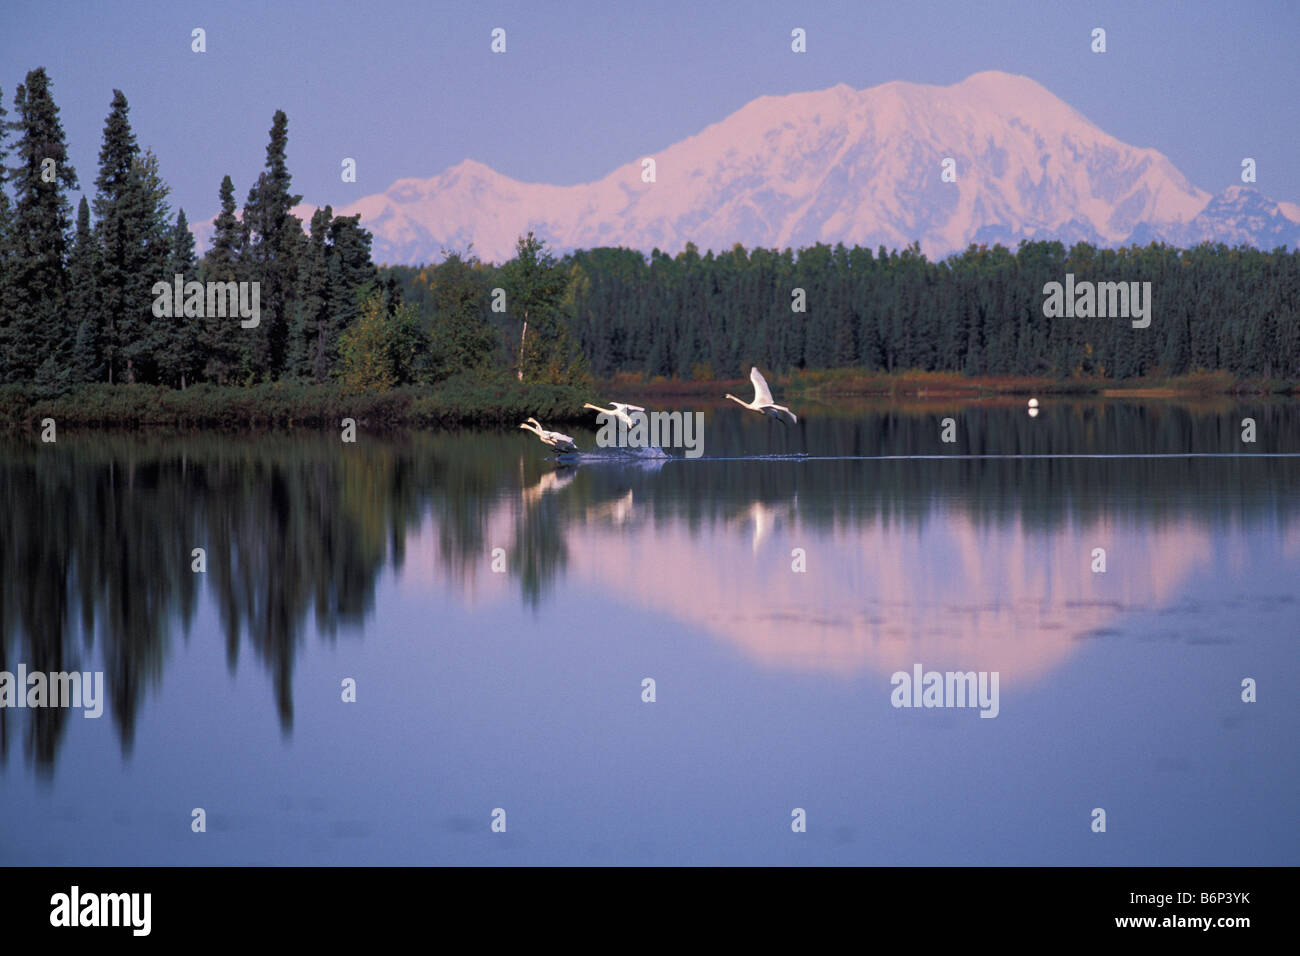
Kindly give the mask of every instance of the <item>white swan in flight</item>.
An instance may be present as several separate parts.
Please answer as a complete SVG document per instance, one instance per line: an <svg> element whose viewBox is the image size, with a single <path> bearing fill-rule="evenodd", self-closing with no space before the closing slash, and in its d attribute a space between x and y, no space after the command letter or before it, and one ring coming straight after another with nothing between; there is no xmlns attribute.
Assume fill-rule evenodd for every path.
<svg viewBox="0 0 1300 956"><path fill-rule="evenodd" d="M614 416L630 428L634 426L630 412L645 412L643 407L620 403L611 403L612 408L608 409L589 403L584 403L584 407L605 414Z"/></svg>
<svg viewBox="0 0 1300 956"><path fill-rule="evenodd" d="M579 450L571 437L558 432L545 430L536 419L530 417L518 427L533 432L545 444L559 451L570 452L575 452Z"/></svg>
<svg viewBox="0 0 1300 956"><path fill-rule="evenodd" d="M797 416L786 407L775 404L769 388L764 378L756 367L751 367L750 378L755 390L755 396L752 402L745 402L735 396L728 394L724 396L745 407L778 419L787 424L797 423Z"/></svg>

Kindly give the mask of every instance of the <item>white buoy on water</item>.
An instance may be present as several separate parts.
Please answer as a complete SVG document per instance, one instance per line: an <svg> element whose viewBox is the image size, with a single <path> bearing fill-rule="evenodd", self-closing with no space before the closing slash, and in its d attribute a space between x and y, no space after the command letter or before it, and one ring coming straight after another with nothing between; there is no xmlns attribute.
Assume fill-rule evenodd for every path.
<svg viewBox="0 0 1300 956"><path fill-rule="evenodd" d="M1028 402L1028 407L1032 409L1038 408L1039 404L1038 400L1035 398L1030 398Z"/></svg>

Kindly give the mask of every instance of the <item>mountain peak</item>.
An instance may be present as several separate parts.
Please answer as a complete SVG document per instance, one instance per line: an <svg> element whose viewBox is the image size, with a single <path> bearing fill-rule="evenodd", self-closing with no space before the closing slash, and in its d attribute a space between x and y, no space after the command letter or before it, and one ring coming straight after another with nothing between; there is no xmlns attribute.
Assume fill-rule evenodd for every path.
<svg viewBox="0 0 1300 956"><path fill-rule="evenodd" d="M644 183L640 158L631 158L595 182L566 186L519 182L469 157L427 180L406 179L337 211L339 215L359 214L373 234L376 260L417 264L472 242L485 261L504 261L513 256L516 238L531 229L556 250L613 246L677 253L690 241L702 249L803 247L820 243L902 248L915 241L931 258L958 252L973 242L1016 244L1021 239L1042 238L1116 246L1150 235L1190 243L1222 237L1267 244L1295 241L1295 204L1278 204L1236 186L1217 199L1195 187L1160 152L1123 143L1103 131L1030 77L987 69L948 86L895 81L859 91L842 82L826 89L758 97L700 132L655 151L656 180Z"/></svg>
<svg viewBox="0 0 1300 956"><path fill-rule="evenodd" d="M470 158L466 158L459 163L445 170L437 178L445 182L450 182L460 179L471 181L493 181L506 178L489 166L477 160ZM416 182L429 182L426 180L412 180Z"/></svg>
<svg viewBox="0 0 1300 956"><path fill-rule="evenodd" d="M984 70L972 74L952 86L961 88L983 90L997 90L1020 94L1031 93L1035 95L1045 94L1057 99L1050 91L1028 76L997 70Z"/></svg>
<svg viewBox="0 0 1300 956"><path fill-rule="evenodd" d="M498 175L492 168L481 162L472 158L465 158L459 163L447 170L448 173L457 173L487 175L494 176Z"/></svg>
<svg viewBox="0 0 1300 956"><path fill-rule="evenodd" d="M948 88L972 105L982 105L999 115L1020 115L1057 126L1064 124L1083 124L1092 129L1097 129L1092 123L1049 90L1028 76L992 70L975 73Z"/></svg>

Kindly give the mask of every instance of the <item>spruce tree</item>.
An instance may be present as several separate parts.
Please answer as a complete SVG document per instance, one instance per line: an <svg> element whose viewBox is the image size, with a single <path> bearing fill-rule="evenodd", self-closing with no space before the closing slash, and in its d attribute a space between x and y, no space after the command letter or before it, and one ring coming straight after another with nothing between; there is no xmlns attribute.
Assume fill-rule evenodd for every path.
<svg viewBox="0 0 1300 956"><path fill-rule="evenodd" d="M133 379L133 361L138 349L132 346L142 334L141 308L152 311L151 286L164 277L145 275L145 237L140 220L139 193L135 180L134 166L139 150L128 116L129 106L123 92L115 89L103 134L93 208L96 219L96 232L100 251L99 318L108 383Z"/></svg>
<svg viewBox="0 0 1300 956"><path fill-rule="evenodd" d="M203 367L202 342L204 318L195 316L174 315L171 319L157 317L154 322L161 326L159 338L162 343L158 355L160 381L183 389L195 381ZM169 235L169 254L166 271L168 276L182 275L184 282L197 281L195 243L182 208Z"/></svg>
<svg viewBox="0 0 1300 956"><path fill-rule="evenodd" d="M219 192L221 210L214 222L214 232L211 245L203 259L203 281L236 282L240 279L240 263L243 246L243 227L237 215L233 183L227 174L222 181ZM239 367L241 348L230 317L219 317L205 312L201 330L200 343L205 360L201 373L206 380L224 385L234 377Z"/></svg>
<svg viewBox="0 0 1300 956"><path fill-rule="evenodd" d="M102 381L104 376L104 361L98 297L99 249L91 224L89 204L84 194L79 202L75 238L68 265L70 319L76 329L71 361L73 381L86 383Z"/></svg>
<svg viewBox="0 0 1300 956"><path fill-rule="evenodd" d="M8 131L8 125L5 119L7 112L3 105L3 90L0 88L0 384L10 381L8 370L9 337L11 320L9 287L11 278L13 256L12 251L12 213L6 185L9 177L6 164L7 152L5 141Z"/></svg>
<svg viewBox="0 0 1300 956"><path fill-rule="evenodd" d="M58 108L51 97L49 79L43 67L30 71L14 95L15 118L9 127L17 133L16 151L17 165L11 168L14 188L14 205L9 243L10 257L6 294L8 313L3 346L8 366L6 373L10 380L36 379L38 367L43 381L66 378L75 335L66 307L67 291L66 257L72 222L67 190L79 187L76 172L69 160Z"/></svg>
<svg viewBox="0 0 1300 956"><path fill-rule="evenodd" d="M134 210L138 235L142 244L139 250L142 266L139 276L138 291L128 304L130 314L138 321L138 330L124 346L129 381L159 382L159 358L166 351L176 318L155 317L153 311L154 295L151 288L159 281L172 282L175 274L169 267L172 254L172 230L167 199L170 190L159 174L157 157L147 148L133 163L130 208Z"/></svg>
<svg viewBox="0 0 1300 956"><path fill-rule="evenodd" d="M299 262L297 307L291 333L289 371L296 377L324 382L330 367L329 340L331 305L331 271L334 255L329 240L332 208L327 206L314 212L310 226L310 236Z"/></svg>
<svg viewBox="0 0 1300 956"><path fill-rule="evenodd" d="M288 356L289 322L293 309L299 247L302 243L301 222L289 211L303 199L290 191L291 177L286 165L287 116L281 109L274 114L266 156L266 167L249 193L244 210L244 221L246 280L260 282L260 324L248 332L252 337L249 351L250 371L267 381L278 378L284 370Z"/></svg>
<svg viewBox="0 0 1300 956"><path fill-rule="evenodd" d="M188 226L187 218L182 207L178 212L176 222L170 232L170 268L184 275L187 280L198 278L195 269L197 260L195 242L193 235Z"/></svg>
<svg viewBox="0 0 1300 956"><path fill-rule="evenodd" d="M335 217L330 224L330 241L333 253L330 276L330 318L327 336L330 343L331 364L337 353L339 335L360 317L362 299L376 278L376 270L370 254L373 235L359 225L360 215L348 217Z"/></svg>

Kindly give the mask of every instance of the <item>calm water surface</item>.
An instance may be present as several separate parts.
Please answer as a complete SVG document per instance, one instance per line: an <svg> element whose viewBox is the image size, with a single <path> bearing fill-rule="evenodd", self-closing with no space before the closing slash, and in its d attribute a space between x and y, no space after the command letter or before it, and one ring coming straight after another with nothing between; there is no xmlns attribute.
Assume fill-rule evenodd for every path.
<svg viewBox="0 0 1300 956"><path fill-rule="evenodd" d="M0 546L0 670L103 670L108 700L100 720L73 710L0 709L0 864L810 863L895 864L1299 864L1300 459L1264 455L1300 452L1300 409L1289 403L1195 405L1051 401L1031 420L1019 402L806 408L794 429L733 407L707 407L703 460L557 467L534 438L516 430L368 435L348 446L331 434L148 436L61 433L57 446L10 439L0 443L0 496L6 518ZM999 711L891 707L892 673L924 669L998 672ZM855 460L872 455L1241 453L1246 457ZM1241 444L1240 420L1256 418L1259 442ZM952 415L959 442L939 442L940 419ZM803 453L828 460L714 458ZM207 833L190 832L194 807L207 810ZM1241 702L1245 677L1258 681L1258 703ZM206 573L190 571L194 547L206 548ZM1090 832L1096 807L1107 811L1107 833ZM494 808L506 810L507 832L490 832ZM807 833L791 832L793 809L806 811ZM1093 573L1094 548L1106 549L1106 573ZM341 701L344 679L356 680L356 703ZM643 679L655 680L656 702L642 702Z"/></svg>

